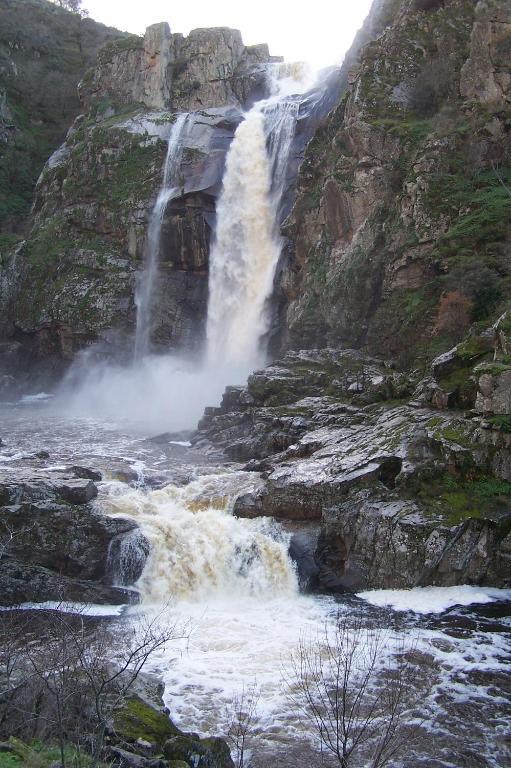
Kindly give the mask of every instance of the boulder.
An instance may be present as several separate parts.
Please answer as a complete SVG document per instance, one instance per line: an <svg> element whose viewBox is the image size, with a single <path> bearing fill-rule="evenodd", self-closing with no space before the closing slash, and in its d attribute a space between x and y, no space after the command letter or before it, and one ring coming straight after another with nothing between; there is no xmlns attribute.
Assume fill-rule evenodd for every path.
<svg viewBox="0 0 511 768"><path fill-rule="evenodd" d="M140 573L149 548L146 541L136 536L138 526L131 520L104 517L90 502L97 494L97 488L92 480L61 477L52 478L35 470L13 468L0 474L0 556L2 560L2 582L1 599L6 606L20 602L67 599L106 603L130 602L134 595L127 590L115 588L113 584L132 585ZM135 550L131 542L136 540L140 543L138 560L129 556ZM116 580L121 572L125 578Z"/></svg>

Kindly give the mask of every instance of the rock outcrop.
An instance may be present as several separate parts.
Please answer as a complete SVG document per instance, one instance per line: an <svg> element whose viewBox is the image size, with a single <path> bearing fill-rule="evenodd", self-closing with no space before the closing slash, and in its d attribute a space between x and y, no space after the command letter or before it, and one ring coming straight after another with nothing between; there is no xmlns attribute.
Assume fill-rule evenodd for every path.
<svg viewBox="0 0 511 768"><path fill-rule="evenodd" d="M31 601L60 600L75 600L84 602L118 604L136 600L136 593L112 585L119 571L118 562L122 554L121 541L136 532L137 525L131 520L105 517L92 503L99 492L94 482L84 475L83 468L77 467L73 473L56 472L51 475L28 468L3 470L0 477L0 510L1 514L0 535L0 604L7 606ZM143 566L142 562L138 573L130 573L129 584L136 582Z"/></svg>
<svg viewBox="0 0 511 768"><path fill-rule="evenodd" d="M293 353L249 378L247 387L228 388L220 409L208 409L195 438L196 445L221 447L230 458L247 461L246 469L261 473L265 483L257 492L238 498L234 513L241 516L272 516L285 521L316 523L320 532L313 544L315 567L307 563L309 583L330 590L355 590L374 587L406 587L434 584L443 586L464 583L509 585L511 574L510 504L511 443L506 430L474 412L470 419L455 405L438 410L423 393L432 391L418 375L398 373L392 366L350 350L314 350ZM465 362L464 375L481 378L481 352L471 367ZM438 388L447 387L443 370L437 363Z"/></svg>
<svg viewBox="0 0 511 768"><path fill-rule="evenodd" d="M133 36L122 39L103 48L98 59L98 65L89 71L80 85L79 92L85 111L89 111L95 106L104 109L106 102L116 106L142 104L149 108L191 112L214 106L218 107L229 106L247 107L255 100L264 96L267 91L265 64L282 61L281 57L271 57L267 45L245 46L239 31L227 28L195 29L186 37L181 34L172 34L167 23L160 23L147 28L144 38Z"/></svg>

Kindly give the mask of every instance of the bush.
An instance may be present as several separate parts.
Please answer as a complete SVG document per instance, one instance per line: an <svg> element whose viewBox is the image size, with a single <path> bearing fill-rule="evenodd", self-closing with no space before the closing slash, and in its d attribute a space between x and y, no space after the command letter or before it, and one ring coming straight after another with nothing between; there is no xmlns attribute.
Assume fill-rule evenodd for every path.
<svg viewBox="0 0 511 768"><path fill-rule="evenodd" d="M413 4L412 6L414 10L423 11L432 11L444 6L444 0L413 0Z"/></svg>

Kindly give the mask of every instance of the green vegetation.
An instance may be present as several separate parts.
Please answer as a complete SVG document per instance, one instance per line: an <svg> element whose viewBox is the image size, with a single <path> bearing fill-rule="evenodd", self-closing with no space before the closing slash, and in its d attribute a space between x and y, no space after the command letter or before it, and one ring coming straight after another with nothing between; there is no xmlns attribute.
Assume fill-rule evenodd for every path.
<svg viewBox="0 0 511 768"><path fill-rule="evenodd" d="M429 512L444 519L447 524L455 525L471 518L487 519L498 519L508 512L511 499L511 483L499 479L483 473L476 473L459 476L450 471L438 477L425 480L418 490L417 496L422 503Z"/></svg>
<svg viewBox="0 0 511 768"><path fill-rule="evenodd" d="M60 749L57 745L43 744L37 741L33 741L28 744L11 736L8 742L9 751L0 751L0 768L17 768L23 766L27 768L51 768L60 763ZM66 764L87 768L92 762L92 758L78 751L73 746L68 746L65 750ZM98 768L106 768L106 764L100 763Z"/></svg>
<svg viewBox="0 0 511 768"><path fill-rule="evenodd" d="M457 426L450 424L435 432L434 437L439 440L442 439L449 441L468 449L473 448L474 444L472 437L471 430L463 426Z"/></svg>
<svg viewBox="0 0 511 768"><path fill-rule="evenodd" d="M143 37L131 34L124 37L120 37L108 43L102 47L98 54L98 64L104 64L110 62L114 56L125 51L137 50L142 48L143 42Z"/></svg>
<svg viewBox="0 0 511 768"><path fill-rule="evenodd" d="M487 418L488 423L493 427L503 432L507 433L511 433L511 417L507 415L495 415Z"/></svg>
<svg viewBox="0 0 511 768"><path fill-rule="evenodd" d="M158 745L162 747L166 740L180 733L165 714L157 711L143 702L140 698L134 697L129 699L119 711L115 713L114 726L117 735L127 741L134 742L140 738Z"/></svg>
<svg viewBox="0 0 511 768"><path fill-rule="evenodd" d="M2 91L5 90L6 109L0 122L7 127L8 138L0 157L0 232L20 234L24 232L31 205L35 183L47 158L63 140L67 130L80 109L76 87L87 68L95 61L97 51L105 41L119 37L121 33L69 12L43 0L26 0L16 3L3 3L0 7L0 69L2 73Z"/></svg>
<svg viewBox="0 0 511 768"><path fill-rule="evenodd" d="M411 116L399 118L399 116L385 118L380 118L372 121L373 125L401 138L402 140L411 142L417 144L424 140L431 131L431 121L426 119L422 119Z"/></svg>
<svg viewBox="0 0 511 768"><path fill-rule="evenodd" d="M492 244L505 238L509 230L509 222L511 214L511 194L507 188L511 183L511 167L506 167L498 170L468 171L465 157L458 157L448 172L433 174L430 180L427 199L432 212L438 216L445 214L450 216L453 221L447 232L441 238L442 251L451 256L459 247L476 242L480 244Z"/></svg>

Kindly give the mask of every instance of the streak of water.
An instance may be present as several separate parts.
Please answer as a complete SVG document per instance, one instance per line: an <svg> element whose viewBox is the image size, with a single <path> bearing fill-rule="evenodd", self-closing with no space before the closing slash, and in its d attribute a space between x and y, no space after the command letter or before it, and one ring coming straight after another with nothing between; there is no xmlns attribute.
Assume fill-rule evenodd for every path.
<svg viewBox="0 0 511 768"><path fill-rule="evenodd" d="M191 119L191 114L184 113L177 116L170 133L166 158L165 162L163 182L152 212L149 225L144 263L144 269L140 276L137 287L135 300L137 308L137 320L135 340L135 362L139 360L150 351L150 343L153 297L160 256L161 232L163 219L167 205L173 197L179 194L179 170L183 145L183 139L188 125Z"/></svg>

